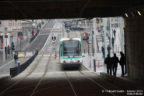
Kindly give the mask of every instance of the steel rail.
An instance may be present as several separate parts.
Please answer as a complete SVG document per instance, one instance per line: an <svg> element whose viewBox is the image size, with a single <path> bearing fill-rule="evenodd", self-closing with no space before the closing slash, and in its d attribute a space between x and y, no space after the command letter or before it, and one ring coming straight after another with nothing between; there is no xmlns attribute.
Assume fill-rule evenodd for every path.
<svg viewBox="0 0 144 96"><path fill-rule="evenodd" d="M32 92L30 96L33 96L36 92L36 91L40 85L41 83L48 71L48 66L50 62L51 64L52 54L53 51L50 52L49 60L47 62L46 67L44 73L35 87ZM58 41L57 39L56 45L58 46ZM51 46L53 46L52 43L51 41Z"/></svg>
<svg viewBox="0 0 144 96"><path fill-rule="evenodd" d="M96 85L105 90L109 90L94 80L90 78L90 77L86 75L81 71L79 71L84 77L92 82ZM113 96L117 96L115 94L109 93L110 94Z"/></svg>
<svg viewBox="0 0 144 96"><path fill-rule="evenodd" d="M76 93L76 92L73 85L69 79L69 78L66 72L64 72L64 73L69 84L74 94L74 96L78 96Z"/></svg>
<svg viewBox="0 0 144 96"><path fill-rule="evenodd" d="M43 79L48 71L48 67L49 63L51 63L52 52L51 52L48 60L46 65L44 73L36 85L32 92L30 96L33 96L40 85Z"/></svg>

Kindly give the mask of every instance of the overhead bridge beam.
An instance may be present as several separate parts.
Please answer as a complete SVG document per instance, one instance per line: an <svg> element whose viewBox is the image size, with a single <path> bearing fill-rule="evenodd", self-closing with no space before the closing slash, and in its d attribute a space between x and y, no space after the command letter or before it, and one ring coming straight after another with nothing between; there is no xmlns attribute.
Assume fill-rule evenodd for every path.
<svg viewBox="0 0 144 96"><path fill-rule="evenodd" d="M20 0L2 0L4 1L0 1L0 19L31 19L50 18L70 18L89 17L103 17L118 16L122 16L126 10L132 7L140 6L144 6L144 2L141 0L124 0L126 1L122 0Z"/></svg>

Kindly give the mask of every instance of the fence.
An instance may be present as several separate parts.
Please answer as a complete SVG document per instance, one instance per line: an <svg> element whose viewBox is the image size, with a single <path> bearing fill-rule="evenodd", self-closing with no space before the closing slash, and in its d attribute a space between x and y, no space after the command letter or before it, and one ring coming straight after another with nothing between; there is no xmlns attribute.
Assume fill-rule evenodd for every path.
<svg viewBox="0 0 144 96"><path fill-rule="evenodd" d="M10 76L13 77L24 71L34 60L38 54L38 51L36 51L34 55L25 62L22 64L18 64L18 67L10 68Z"/></svg>

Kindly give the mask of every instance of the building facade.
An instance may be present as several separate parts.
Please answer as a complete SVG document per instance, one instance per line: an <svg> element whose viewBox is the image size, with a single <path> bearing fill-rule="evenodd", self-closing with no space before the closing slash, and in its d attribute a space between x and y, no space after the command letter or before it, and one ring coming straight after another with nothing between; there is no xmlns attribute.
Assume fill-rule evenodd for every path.
<svg viewBox="0 0 144 96"><path fill-rule="evenodd" d="M22 30L22 21L20 20L4 20L6 21L1 21L0 22L0 49L4 48L3 47L3 36L4 34L5 36L5 44L6 48L8 46L12 46L10 45L11 43L14 39L14 36L16 39L17 32L23 31ZM3 27L4 25L5 29L5 33L3 34L3 29L4 29ZM5 24L2 26L2 22Z"/></svg>

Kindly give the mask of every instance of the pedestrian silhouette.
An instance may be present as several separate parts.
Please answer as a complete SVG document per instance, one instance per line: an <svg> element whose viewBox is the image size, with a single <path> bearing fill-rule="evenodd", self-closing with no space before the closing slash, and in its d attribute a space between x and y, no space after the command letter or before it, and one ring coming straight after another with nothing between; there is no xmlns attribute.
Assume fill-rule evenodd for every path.
<svg viewBox="0 0 144 96"><path fill-rule="evenodd" d="M117 71L117 67L119 60L115 53L114 52L114 56L112 58L112 67L113 75L116 76Z"/></svg>
<svg viewBox="0 0 144 96"><path fill-rule="evenodd" d="M111 48L109 44L107 48L108 54L110 54L110 53Z"/></svg>
<svg viewBox="0 0 144 96"><path fill-rule="evenodd" d="M15 50L15 46L13 41L11 44L11 50Z"/></svg>
<svg viewBox="0 0 144 96"><path fill-rule="evenodd" d="M107 65L107 74L112 75L112 59L109 54L108 54L105 60L105 64Z"/></svg>
<svg viewBox="0 0 144 96"><path fill-rule="evenodd" d="M34 32L35 33L33 29L32 31L32 36L34 36Z"/></svg>
<svg viewBox="0 0 144 96"><path fill-rule="evenodd" d="M54 42L56 40L56 36L54 36Z"/></svg>
<svg viewBox="0 0 144 96"><path fill-rule="evenodd" d="M18 54L16 52L14 55L14 58L16 66L18 66Z"/></svg>
<svg viewBox="0 0 144 96"><path fill-rule="evenodd" d="M10 54L10 47L8 45L7 50L8 54Z"/></svg>
<svg viewBox="0 0 144 96"><path fill-rule="evenodd" d="M7 58L7 52L8 54L7 45L5 48L6 60Z"/></svg>
<svg viewBox="0 0 144 96"><path fill-rule="evenodd" d="M52 35L52 39L53 41L53 37Z"/></svg>
<svg viewBox="0 0 144 96"><path fill-rule="evenodd" d="M114 50L114 44L115 40L113 36L112 39L112 46Z"/></svg>
<svg viewBox="0 0 144 96"><path fill-rule="evenodd" d="M105 50L103 46L102 45L101 50L103 54L103 58L105 58Z"/></svg>
<svg viewBox="0 0 144 96"><path fill-rule="evenodd" d="M56 36L52 36L52 40L55 41L56 40Z"/></svg>
<svg viewBox="0 0 144 96"><path fill-rule="evenodd" d="M125 56L123 52L120 52L120 56L121 55L119 63L120 63L122 71L122 76L124 76L124 74L126 71L126 60Z"/></svg>
<svg viewBox="0 0 144 96"><path fill-rule="evenodd" d="M116 30L115 29L113 31L114 37L115 39L116 34Z"/></svg>

